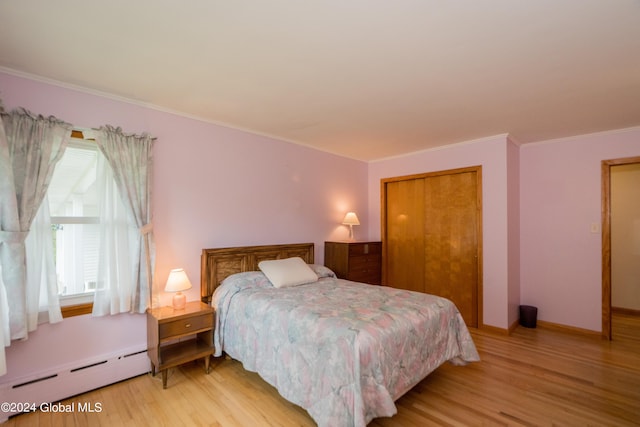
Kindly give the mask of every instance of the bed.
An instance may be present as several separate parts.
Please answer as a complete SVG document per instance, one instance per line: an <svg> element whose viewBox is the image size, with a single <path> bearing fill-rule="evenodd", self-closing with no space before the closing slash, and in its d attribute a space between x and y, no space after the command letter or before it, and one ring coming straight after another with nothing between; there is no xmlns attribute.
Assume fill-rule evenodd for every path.
<svg viewBox="0 0 640 427"><path fill-rule="evenodd" d="M214 336L215 356L224 354L243 363L245 369L256 372L286 399L304 408L319 426L364 426L374 418L393 415L397 412L394 402L439 366L448 361L459 366L479 359L477 351L461 316L452 302L440 297L382 286L369 285L337 279L332 271L323 266L314 264L314 244L295 244L206 249L202 251L201 298L216 309L216 326ZM312 271L313 277L298 278L303 271L306 276Z"/></svg>

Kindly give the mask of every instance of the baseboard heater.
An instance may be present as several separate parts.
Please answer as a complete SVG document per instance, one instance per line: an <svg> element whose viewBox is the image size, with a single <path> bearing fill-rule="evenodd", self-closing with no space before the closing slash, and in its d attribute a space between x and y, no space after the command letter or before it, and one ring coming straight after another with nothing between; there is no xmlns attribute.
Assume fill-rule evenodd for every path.
<svg viewBox="0 0 640 427"><path fill-rule="evenodd" d="M13 411L0 411L0 423L5 421L11 416L20 412L14 411L25 403L32 404L39 408L41 404L55 402L111 384L149 372L150 364L146 349L125 349L120 352L69 364L47 371L16 379L0 385L0 394L2 402L16 403L15 408L8 408Z"/></svg>

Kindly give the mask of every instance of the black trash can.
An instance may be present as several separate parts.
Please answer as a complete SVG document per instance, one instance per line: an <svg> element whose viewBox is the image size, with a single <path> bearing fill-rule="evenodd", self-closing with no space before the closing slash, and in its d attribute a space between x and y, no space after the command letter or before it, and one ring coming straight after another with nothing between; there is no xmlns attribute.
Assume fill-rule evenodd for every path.
<svg viewBox="0 0 640 427"><path fill-rule="evenodd" d="M520 305L519 308L520 325L529 328L536 328L537 316L537 307L525 305Z"/></svg>

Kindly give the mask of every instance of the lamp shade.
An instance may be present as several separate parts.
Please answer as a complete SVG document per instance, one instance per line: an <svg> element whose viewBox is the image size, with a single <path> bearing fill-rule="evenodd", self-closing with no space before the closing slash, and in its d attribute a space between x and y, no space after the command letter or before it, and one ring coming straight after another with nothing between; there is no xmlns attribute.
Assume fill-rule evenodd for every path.
<svg viewBox="0 0 640 427"><path fill-rule="evenodd" d="M357 216L355 212L348 212L345 216L343 220L342 224L349 225L360 225L360 223Z"/></svg>
<svg viewBox="0 0 640 427"><path fill-rule="evenodd" d="M177 269L173 269L170 273L166 283L165 290L167 292L177 292L184 291L190 289L192 285L188 277L185 272L181 267Z"/></svg>

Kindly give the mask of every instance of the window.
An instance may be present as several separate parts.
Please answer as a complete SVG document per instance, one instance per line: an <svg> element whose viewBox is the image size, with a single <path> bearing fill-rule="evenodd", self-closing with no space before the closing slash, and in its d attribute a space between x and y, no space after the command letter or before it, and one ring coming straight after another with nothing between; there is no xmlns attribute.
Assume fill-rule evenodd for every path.
<svg viewBox="0 0 640 427"><path fill-rule="evenodd" d="M17 269L16 278L24 283L24 295L15 292L7 298L0 298L0 314L5 318L11 314L11 326L21 336L26 336L27 329L32 330L42 321L60 321L60 306L73 308L61 311L64 317L91 312L98 316L130 312L144 313L148 307L153 273L154 248L150 200L153 138L148 135L124 134L120 128L106 126L90 131L96 137L100 151L91 142L74 140L69 147L68 124L48 120L42 124L39 119L14 140L16 155L7 157L14 170L2 168L2 177L13 178L14 172L18 171L16 182L23 187L7 188L8 198L14 195L26 207L24 220L29 219L29 231L22 246L9 246L9 255L21 262L24 255L25 265ZM18 111L17 118L6 116L10 126L34 119L33 115ZM9 312L8 303L17 304L17 310ZM119 185L127 191L123 198L119 193ZM110 162L119 176L117 184ZM84 135L72 131L71 138ZM86 298L82 301L69 299L79 297ZM35 213L34 202L40 203ZM9 218L13 223L22 218ZM22 237L23 233L8 235ZM6 121L3 113L2 124Z"/></svg>
<svg viewBox="0 0 640 427"><path fill-rule="evenodd" d="M47 194L51 219L58 290L61 306L91 302L97 279L97 265L99 245L99 205L97 183L97 167L99 152L94 142L73 138L56 166Z"/></svg>
<svg viewBox="0 0 640 427"><path fill-rule="evenodd" d="M64 317L91 312L95 291L104 289L99 278L109 276L112 280L130 282L131 278L127 276L120 261L117 273L105 273L106 269L113 268L114 257L130 259L139 244L135 239L138 235L137 229L130 224L110 167L94 141L78 138L82 133L75 132L56 167L49 186L46 199L49 208L58 294ZM100 256L109 258L109 266L98 262ZM114 242L118 246L115 253L107 241ZM115 236L110 240L107 236Z"/></svg>

